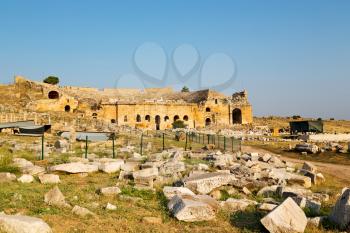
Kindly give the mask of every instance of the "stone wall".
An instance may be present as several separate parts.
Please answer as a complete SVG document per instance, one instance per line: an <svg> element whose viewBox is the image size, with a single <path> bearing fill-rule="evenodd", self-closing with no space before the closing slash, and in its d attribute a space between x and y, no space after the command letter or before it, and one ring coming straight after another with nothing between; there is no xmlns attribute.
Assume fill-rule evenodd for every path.
<svg viewBox="0 0 350 233"><path fill-rule="evenodd" d="M302 135L301 138L303 140L314 142L350 142L350 134L318 134L316 135Z"/></svg>
<svg viewBox="0 0 350 233"><path fill-rule="evenodd" d="M246 91L227 96L215 91L209 90L204 90L186 93L180 92L175 92L170 88L153 88L141 90L133 89L108 89L100 90L95 88L75 87L63 87L27 80L25 78L17 76L15 79L15 89L19 99L24 102L27 110L38 112L63 112L81 114L85 117L92 119L96 119L122 126L127 125L131 127L135 127L153 129L162 129L171 128L175 117L185 122L189 128L212 126L227 126L235 124L247 124L252 123L252 108L248 101L247 93Z"/></svg>

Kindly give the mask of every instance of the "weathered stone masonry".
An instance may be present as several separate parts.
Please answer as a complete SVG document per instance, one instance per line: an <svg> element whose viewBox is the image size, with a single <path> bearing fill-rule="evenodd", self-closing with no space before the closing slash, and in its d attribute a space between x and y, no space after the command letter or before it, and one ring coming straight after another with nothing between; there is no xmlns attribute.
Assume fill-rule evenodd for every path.
<svg viewBox="0 0 350 233"><path fill-rule="evenodd" d="M204 90L192 92L175 92L170 88L154 88L141 90L133 89L108 89L100 90L93 88L69 87L61 87L28 80L21 77L16 77L14 86L19 99L27 100L25 108L32 111L39 112L65 112L73 114L82 114L84 116L106 121L121 126L126 125L131 127L153 129L162 129L171 128L174 121L178 120L182 120L191 128L220 125L221 126L237 124L247 124L252 123L252 108L248 100L248 95L246 91L235 93L231 96L227 96L211 90Z"/></svg>

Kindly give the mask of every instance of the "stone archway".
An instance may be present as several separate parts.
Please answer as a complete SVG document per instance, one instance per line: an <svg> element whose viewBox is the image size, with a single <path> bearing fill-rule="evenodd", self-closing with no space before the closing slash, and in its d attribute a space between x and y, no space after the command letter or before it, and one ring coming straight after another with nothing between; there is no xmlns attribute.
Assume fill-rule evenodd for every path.
<svg viewBox="0 0 350 233"><path fill-rule="evenodd" d="M242 124L242 113L240 109L237 108L233 110L232 113L232 124Z"/></svg>
<svg viewBox="0 0 350 233"><path fill-rule="evenodd" d="M174 121L174 122L180 119L181 118L177 115L175 115L173 119Z"/></svg>
<svg viewBox="0 0 350 233"><path fill-rule="evenodd" d="M206 118L205 123L206 126L210 126L211 124L211 119L210 118Z"/></svg>
<svg viewBox="0 0 350 233"><path fill-rule="evenodd" d="M155 120L156 126L156 130L160 130L160 125L161 119L159 115L156 115Z"/></svg>
<svg viewBox="0 0 350 233"><path fill-rule="evenodd" d="M51 99L59 99L59 93L56 91L50 91L48 94L48 98Z"/></svg>
<svg viewBox="0 0 350 233"><path fill-rule="evenodd" d="M71 108L69 105L66 105L64 109L66 113L67 112L70 112Z"/></svg>
<svg viewBox="0 0 350 233"><path fill-rule="evenodd" d="M136 122L141 122L141 117L138 113L136 117Z"/></svg>

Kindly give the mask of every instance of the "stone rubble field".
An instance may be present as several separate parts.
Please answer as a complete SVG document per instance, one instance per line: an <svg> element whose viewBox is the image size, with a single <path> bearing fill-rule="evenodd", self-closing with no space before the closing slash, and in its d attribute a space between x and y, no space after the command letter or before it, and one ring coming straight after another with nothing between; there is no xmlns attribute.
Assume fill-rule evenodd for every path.
<svg viewBox="0 0 350 233"><path fill-rule="evenodd" d="M311 162L305 162L299 170L295 164L284 161L278 156L273 156L269 154L249 153L226 153L212 150L188 151L178 148L171 149L145 156L141 156L132 145L119 150L129 154L129 158L84 158L71 156L66 163L54 164L44 164L34 163L23 158L13 158L12 165L19 169L20 173L0 172L0 185L10 187L14 185L24 185L30 189L31 185L45 188L45 193L39 198L50 211L55 210L59 216L60 211L84 219L96 219L103 218L119 208L115 201L117 199L137 206L138 201L144 201L147 208L147 201L139 197L127 195L125 190L144 193L156 193L160 195L161 207L167 217L157 216L146 216L142 218L142 224L162 224L166 221L177 221L173 224L195 224L185 226L190 228L200 224L219 221L223 212L236 217L235 213L253 212L258 217L256 229L250 232L258 232L262 231L274 233L297 232L327 232L325 231L307 231L310 227L314 229L322 229L325 224L334 226L333 231L347 230L350 223L350 189L344 188L339 195L330 214L324 216L323 204L329 201L330 197L327 192L313 192L312 187L320 185L327 180ZM0 216L0 232L13 233L42 233L60 231L51 227L50 222L46 222L40 218L40 214L35 217L25 215L20 212L13 213L5 207ZM85 202L79 202L79 197L70 193L71 189L66 188L63 184L62 179L75 179L87 186L91 177L101 177L102 173L108 175L110 185L101 186L97 189L87 189L82 194L92 197ZM248 232L243 225L231 223L232 232ZM98 203L100 198L106 198L107 203ZM211 232L209 227L200 231ZM26 197L18 195L16 201ZM8 196L16 197L16 193L12 193ZM220 232L220 228L216 228L216 232Z"/></svg>

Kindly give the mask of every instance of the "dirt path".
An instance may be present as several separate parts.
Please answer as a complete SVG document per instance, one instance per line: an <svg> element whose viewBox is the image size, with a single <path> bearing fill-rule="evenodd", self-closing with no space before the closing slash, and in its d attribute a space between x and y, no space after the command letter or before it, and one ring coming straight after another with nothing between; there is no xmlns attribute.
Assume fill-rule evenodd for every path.
<svg viewBox="0 0 350 233"><path fill-rule="evenodd" d="M313 164L317 166L320 171L324 173L332 176L338 179L350 184L350 166L328 163L309 161ZM270 151L255 147L249 146L242 146L242 151L245 152L250 153L248 152L268 153L274 155L276 155L274 153L270 152ZM283 156L283 154L282 154L282 158L287 161L289 161L298 164L302 164L302 163L307 160L302 160L286 157Z"/></svg>

